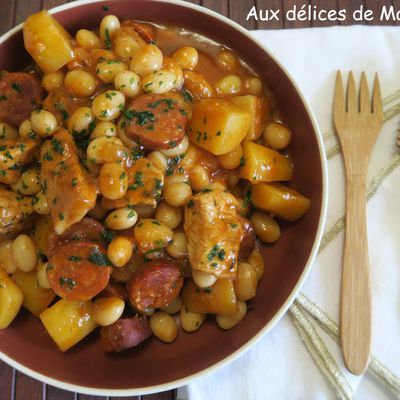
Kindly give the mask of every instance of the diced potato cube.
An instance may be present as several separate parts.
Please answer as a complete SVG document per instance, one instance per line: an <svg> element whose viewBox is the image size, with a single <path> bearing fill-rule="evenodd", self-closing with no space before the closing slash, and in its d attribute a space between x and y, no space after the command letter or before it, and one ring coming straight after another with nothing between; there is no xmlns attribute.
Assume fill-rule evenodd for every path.
<svg viewBox="0 0 400 400"><path fill-rule="evenodd" d="M185 305L191 312L202 313L204 314L209 313L223 315L234 315L238 310L237 300L233 284L231 280L226 278L222 278L217 280L213 286L209 288L199 288L191 279L184 287L182 293L182 298Z"/></svg>
<svg viewBox="0 0 400 400"><path fill-rule="evenodd" d="M270 212L287 221L294 221L298 219L306 213L311 203L309 199L292 189L280 184L259 183L259 184L253 186L251 198L255 207L265 211Z"/></svg>
<svg viewBox="0 0 400 400"><path fill-rule="evenodd" d="M66 351L92 332L96 327L93 317L93 306L91 301L70 301L65 299L61 299L55 304L43 312L40 316L41 320L49 334L59 347L61 351Z"/></svg>
<svg viewBox="0 0 400 400"><path fill-rule="evenodd" d="M26 19L23 28L23 33L25 48L42 70L46 73L54 72L66 65L73 57L73 52L70 41L71 38L69 34L45 9L39 13L33 14Z"/></svg>
<svg viewBox="0 0 400 400"><path fill-rule="evenodd" d="M249 113L238 107L227 100L211 98L199 101L194 105L192 117L189 123L189 138L191 142L207 150L216 155L224 154L229 152L236 148L242 141L248 132L251 120Z"/></svg>
<svg viewBox="0 0 400 400"><path fill-rule="evenodd" d="M23 293L15 284L10 278L5 270L0 267L0 329L6 329L14 319L19 311L21 307L23 300Z"/></svg>
<svg viewBox="0 0 400 400"><path fill-rule="evenodd" d="M244 140L257 140L261 135L264 128L271 118L271 106L269 100L265 98L260 98L256 96L252 95L246 95L242 96L231 97L230 101L236 105L249 113L251 117L251 122L248 131Z"/></svg>
<svg viewBox="0 0 400 400"><path fill-rule="evenodd" d="M292 162L289 158L274 150L268 148L262 145L257 144L253 142L243 142L244 164L240 170L239 177L248 180L253 183L264 182L283 181L287 181L292 178L293 168Z"/></svg>
<svg viewBox="0 0 400 400"><path fill-rule="evenodd" d="M29 272L23 272L18 270L12 275L12 279L15 283L21 290L24 296L24 299L22 305L32 313L36 317L44 311L54 299L56 296L52 290L39 287L37 280L37 275L36 270Z"/></svg>

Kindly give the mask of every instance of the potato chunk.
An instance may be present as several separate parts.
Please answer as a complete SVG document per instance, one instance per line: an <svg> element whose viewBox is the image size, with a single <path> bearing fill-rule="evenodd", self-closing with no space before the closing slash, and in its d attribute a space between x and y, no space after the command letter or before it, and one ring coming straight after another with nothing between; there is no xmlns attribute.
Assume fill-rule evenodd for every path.
<svg viewBox="0 0 400 400"><path fill-rule="evenodd" d="M5 270L0 267L0 329L4 329L7 328L16 316L21 307L23 300L23 294L22 292L9 277Z"/></svg>
<svg viewBox="0 0 400 400"><path fill-rule="evenodd" d="M238 306L235 292L233 284L230 279L223 278L217 280L215 284L211 287L202 289L196 286L192 280L189 280L182 290L182 298L185 305L189 311L193 312L206 314L209 313L221 315L234 315L238 310Z"/></svg>
<svg viewBox="0 0 400 400"><path fill-rule="evenodd" d="M239 174L240 178L246 179L253 183L263 182L284 181L288 181L292 179L293 167L291 160L287 157L276 151L255 143L253 142L246 142L243 144L244 164L241 168Z"/></svg>
<svg viewBox="0 0 400 400"><path fill-rule="evenodd" d="M30 272L23 272L18 270L12 275L12 279L15 283L21 290L23 294L24 298L22 305L32 313L36 317L44 311L54 299L56 296L52 290L39 287L37 280L37 274L35 270Z"/></svg>
<svg viewBox="0 0 400 400"><path fill-rule="evenodd" d="M67 31L45 10L28 17L25 22L23 28L24 45L28 52L43 71L43 72L48 73L57 71L73 59L73 51L70 42L71 37Z"/></svg>
<svg viewBox="0 0 400 400"><path fill-rule="evenodd" d="M249 129L251 121L250 113L238 107L227 100L211 98L199 101L194 105L192 117L189 123L189 137L190 141L207 150L216 155L224 154L229 152L236 148L242 141L246 135Z"/></svg>
<svg viewBox="0 0 400 400"><path fill-rule="evenodd" d="M40 318L46 329L61 351L66 351L92 332L96 327L93 317L93 306L91 301L71 301L64 299L62 299L39 315Z"/></svg>
<svg viewBox="0 0 400 400"><path fill-rule="evenodd" d="M251 117L251 122L248 131L246 135L245 140L257 140L261 136L263 128L267 124L270 119L271 106L269 101L265 98L260 98L256 96L252 95L245 95L243 96L237 96L230 99L231 102L249 113Z"/></svg>
<svg viewBox="0 0 400 400"><path fill-rule="evenodd" d="M309 199L292 189L280 184L259 183L259 184L253 186L252 191L252 201L255 207L268 212L272 212L282 219L290 221L295 221L305 214L311 203Z"/></svg>

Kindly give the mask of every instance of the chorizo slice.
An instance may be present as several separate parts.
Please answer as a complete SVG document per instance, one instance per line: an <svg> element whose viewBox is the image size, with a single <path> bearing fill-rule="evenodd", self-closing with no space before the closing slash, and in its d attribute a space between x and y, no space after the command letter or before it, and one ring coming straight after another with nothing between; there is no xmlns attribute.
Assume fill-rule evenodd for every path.
<svg viewBox="0 0 400 400"><path fill-rule="evenodd" d="M126 126L125 130L128 137L148 149L154 150L161 149L170 149L175 147L183 140L185 133L186 117L175 100L171 98L166 94L155 95L147 94L139 97L132 102L128 110L125 114Z"/></svg>
<svg viewBox="0 0 400 400"><path fill-rule="evenodd" d="M144 264L133 273L127 284L128 296L132 305L137 311L142 312L150 308L160 308L165 307L173 301L179 293L183 285L183 278L180 269L174 262L164 259L157 259Z"/></svg>
<svg viewBox="0 0 400 400"><path fill-rule="evenodd" d="M85 301L91 299L103 290L107 286L112 271L111 264L106 255L105 248L96 243L88 242L71 242L68 244L57 247L57 251L49 257L49 264L47 270L47 276L51 287L57 295L68 300L76 300Z"/></svg>
<svg viewBox="0 0 400 400"><path fill-rule="evenodd" d="M148 322L146 317L135 316L134 318L120 319L111 325L101 328L101 339L103 350L107 352L119 352L134 347L152 335Z"/></svg>
<svg viewBox="0 0 400 400"><path fill-rule="evenodd" d="M40 106L44 97L44 93L38 81L32 74L20 72L6 74L0 82L0 120L15 126L19 126L23 121L29 118L32 111Z"/></svg>
<svg viewBox="0 0 400 400"><path fill-rule="evenodd" d="M105 230L101 223L94 219L88 217L84 217L80 222L74 224L65 231L59 236L53 229L48 238L48 255L50 256L55 250L59 246L65 245L73 241L78 241L95 242L99 243L103 241L103 234Z"/></svg>

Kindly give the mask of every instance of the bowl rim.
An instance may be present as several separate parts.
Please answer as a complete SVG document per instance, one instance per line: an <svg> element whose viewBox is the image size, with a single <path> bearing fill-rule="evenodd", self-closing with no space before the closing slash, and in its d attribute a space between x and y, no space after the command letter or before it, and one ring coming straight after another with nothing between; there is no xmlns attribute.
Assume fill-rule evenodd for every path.
<svg viewBox="0 0 400 400"><path fill-rule="evenodd" d="M133 396L150 394L174 389L186 385L191 381L226 366L242 355L263 338L285 314L299 292L311 270L317 254L322 237L326 220L328 200L328 169L322 135L315 116L307 100L292 76L286 68L266 47L259 39L251 35L249 31L237 23L222 15L205 7L182 0L156 0L160 2L176 4L185 8L193 9L205 14L208 14L226 24L230 25L259 46L279 67L285 74L297 92L306 110L312 124L316 137L320 159L321 168L322 188L321 207L317 230L312 248L304 269L299 279L287 299L274 316L260 331L241 347L231 354L214 364L200 371L185 377L166 383L147 387L130 389L108 389L77 385L58 380L37 372L14 360L0 351L0 359L10 366L31 377L44 383L69 391L92 395L115 396ZM80 0L68 3L53 8L47 11L51 14L88 4L105 2L105 0ZM23 21L0 37L0 45L22 29ZM115 0L107 0L111 2Z"/></svg>

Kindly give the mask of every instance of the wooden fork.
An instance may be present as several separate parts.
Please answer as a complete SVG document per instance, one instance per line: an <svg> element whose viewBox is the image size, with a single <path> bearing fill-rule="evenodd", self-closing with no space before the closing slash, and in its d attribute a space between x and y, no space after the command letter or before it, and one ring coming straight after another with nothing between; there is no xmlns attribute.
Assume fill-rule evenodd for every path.
<svg viewBox="0 0 400 400"><path fill-rule="evenodd" d="M341 300L341 336L342 350L345 363L350 372L356 375L360 375L366 370L369 360L371 336L371 302L366 214L366 185L368 166L371 153L383 122L382 104L378 76L375 76L372 98L372 103L364 71L362 72L359 94L357 94L354 78L351 71L348 80L346 99L344 92L341 74L338 70L336 81L333 113L336 130L340 139L345 164L346 176L346 219L345 240L342 275Z"/></svg>

